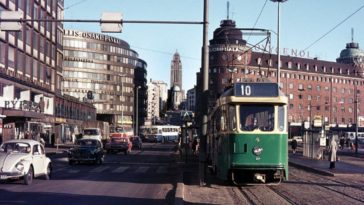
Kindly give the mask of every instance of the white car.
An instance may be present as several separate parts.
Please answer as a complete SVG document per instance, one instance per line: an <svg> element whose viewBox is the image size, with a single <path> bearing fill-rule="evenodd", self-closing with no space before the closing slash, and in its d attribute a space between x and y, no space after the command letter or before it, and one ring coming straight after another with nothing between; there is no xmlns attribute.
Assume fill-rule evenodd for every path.
<svg viewBox="0 0 364 205"><path fill-rule="evenodd" d="M45 155L45 151L43 145L39 142L34 140L26 139L22 139L18 140L11 140L4 143L0 146L0 180L14 179L23 178L24 184L28 185L32 183L34 177L44 176L46 180L49 180L51 175L51 160Z"/></svg>

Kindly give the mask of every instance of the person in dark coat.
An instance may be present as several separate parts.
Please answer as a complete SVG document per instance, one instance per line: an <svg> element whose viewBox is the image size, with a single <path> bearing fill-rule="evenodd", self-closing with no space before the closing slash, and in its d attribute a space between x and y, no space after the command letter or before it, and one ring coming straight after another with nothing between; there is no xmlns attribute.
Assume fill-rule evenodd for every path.
<svg viewBox="0 0 364 205"><path fill-rule="evenodd" d="M298 144L296 139L293 139L291 142L291 146L293 154L297 153L296 152L297 146Z"/></svg>
<svg viewBox="0 0 364 205"><path fill-rule="evenodd" d="M335 137L332 137L329 147L330 152L329 155L330 164L329 168L332 169L336 168L335 167L335 163L337 160L337 150L338 148L337 143L334 138Z"/></svg>

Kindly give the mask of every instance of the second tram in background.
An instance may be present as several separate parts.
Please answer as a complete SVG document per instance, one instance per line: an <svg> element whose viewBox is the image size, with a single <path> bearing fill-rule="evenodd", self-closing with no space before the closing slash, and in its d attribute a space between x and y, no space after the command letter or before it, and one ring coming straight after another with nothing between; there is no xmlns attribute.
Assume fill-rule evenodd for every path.
<svg viewBox="0 0 364 205"><path fill-rule="evenodd" d="M207 147L209 166L217 177L224 180L230 180L236 184L263 183L278 183L284 180L288 180L288 145L287 122L287 107L288 99L279 90L278 84L274 83L254 83L237 83L221 95L212 111L209 114Z"/></svg>

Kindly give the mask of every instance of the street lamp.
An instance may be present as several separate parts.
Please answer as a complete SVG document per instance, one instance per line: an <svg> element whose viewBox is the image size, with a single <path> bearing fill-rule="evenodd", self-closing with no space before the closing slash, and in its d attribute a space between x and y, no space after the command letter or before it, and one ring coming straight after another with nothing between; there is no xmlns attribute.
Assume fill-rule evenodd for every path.
<svg viewBox="0 0 364 205"><path fill-rule="evenodd" d="M270 0L273 2L278 2L278 11L277 28L277 59L278 63L277 68L277 81L279 87L280 85L280 68L281 64L280 59L280 3L286 2L288 0Z"/></svg>
<svg viewBox="0 0 364 205"><path fill-rule="evenodd" d="M136 122L135 126L136 124L135 133L137 137L138 135L138 110L139 106L138 99L139 98L138 91L141 87L142 86L137 86L136 89Z"/></svg>
<svg viewBox="0 0 364 205"><path fill-rule="evenodd" d="M356 125L355 130L355 153L357 156L358 152L358 129L359 125L358 122L359 124L358 115L358 94L357 83L359 82L355 81L354 93L355 93L354 105L355 109L354 111L355 111L354 113Z"/></svg>
<svg viewBox="0 0 364 205"><path fill-rule="evenodd" d="M121 83L121 97L122 103L121 118L121 126L123 130L124 128L123 129L124 115L124 106L125 102L124 98L124 94L122 93L124 93L123 89L124 91L123 77L127 76L125 75L127 74L119 74L118 76L120 77Z"/></svg>

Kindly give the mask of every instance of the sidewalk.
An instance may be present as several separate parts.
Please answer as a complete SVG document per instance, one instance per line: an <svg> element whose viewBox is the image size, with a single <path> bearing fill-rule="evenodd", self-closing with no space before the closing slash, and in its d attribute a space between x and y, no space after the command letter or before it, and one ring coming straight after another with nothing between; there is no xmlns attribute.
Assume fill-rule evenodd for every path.
<svg viewBox="0 0 364 205"><path fill-rule="evenodd" d="M350 150L339 150L337 154L340 160L336 162L336 169L329 169L329 163L328 159L319 160L305 157L302 154L302 152L298 152L295 154L289 153L289 166L292 166L317 173L330 176L347 175L347 174L354 175L364 175L364 153L359 152L357 157L354 152Z"/></svg>
<svg viewBox="0 0 364 205"><path fill-rule="evenodd" d="M206 179L207 185L203 187L199 187L198 164L198 156L191 156L185 163L185 159L180 160L182 174L181 175L180 183L177 184L175 205L188 204L234 204L233 200L227 197L226 188L232 185L227 184L223 184L211 176L207 174ZM357 175L364 176L364 152L360 152L358 156L355 156L355 153L350 150L341 150L337 153L340 159L336 164L336 169L329 169L329 160L318 160L304 157L301 152L296 152L296 154L289 153L289 166L293 166L302 169L319 174L331 176L348 175Z"/></svg>

